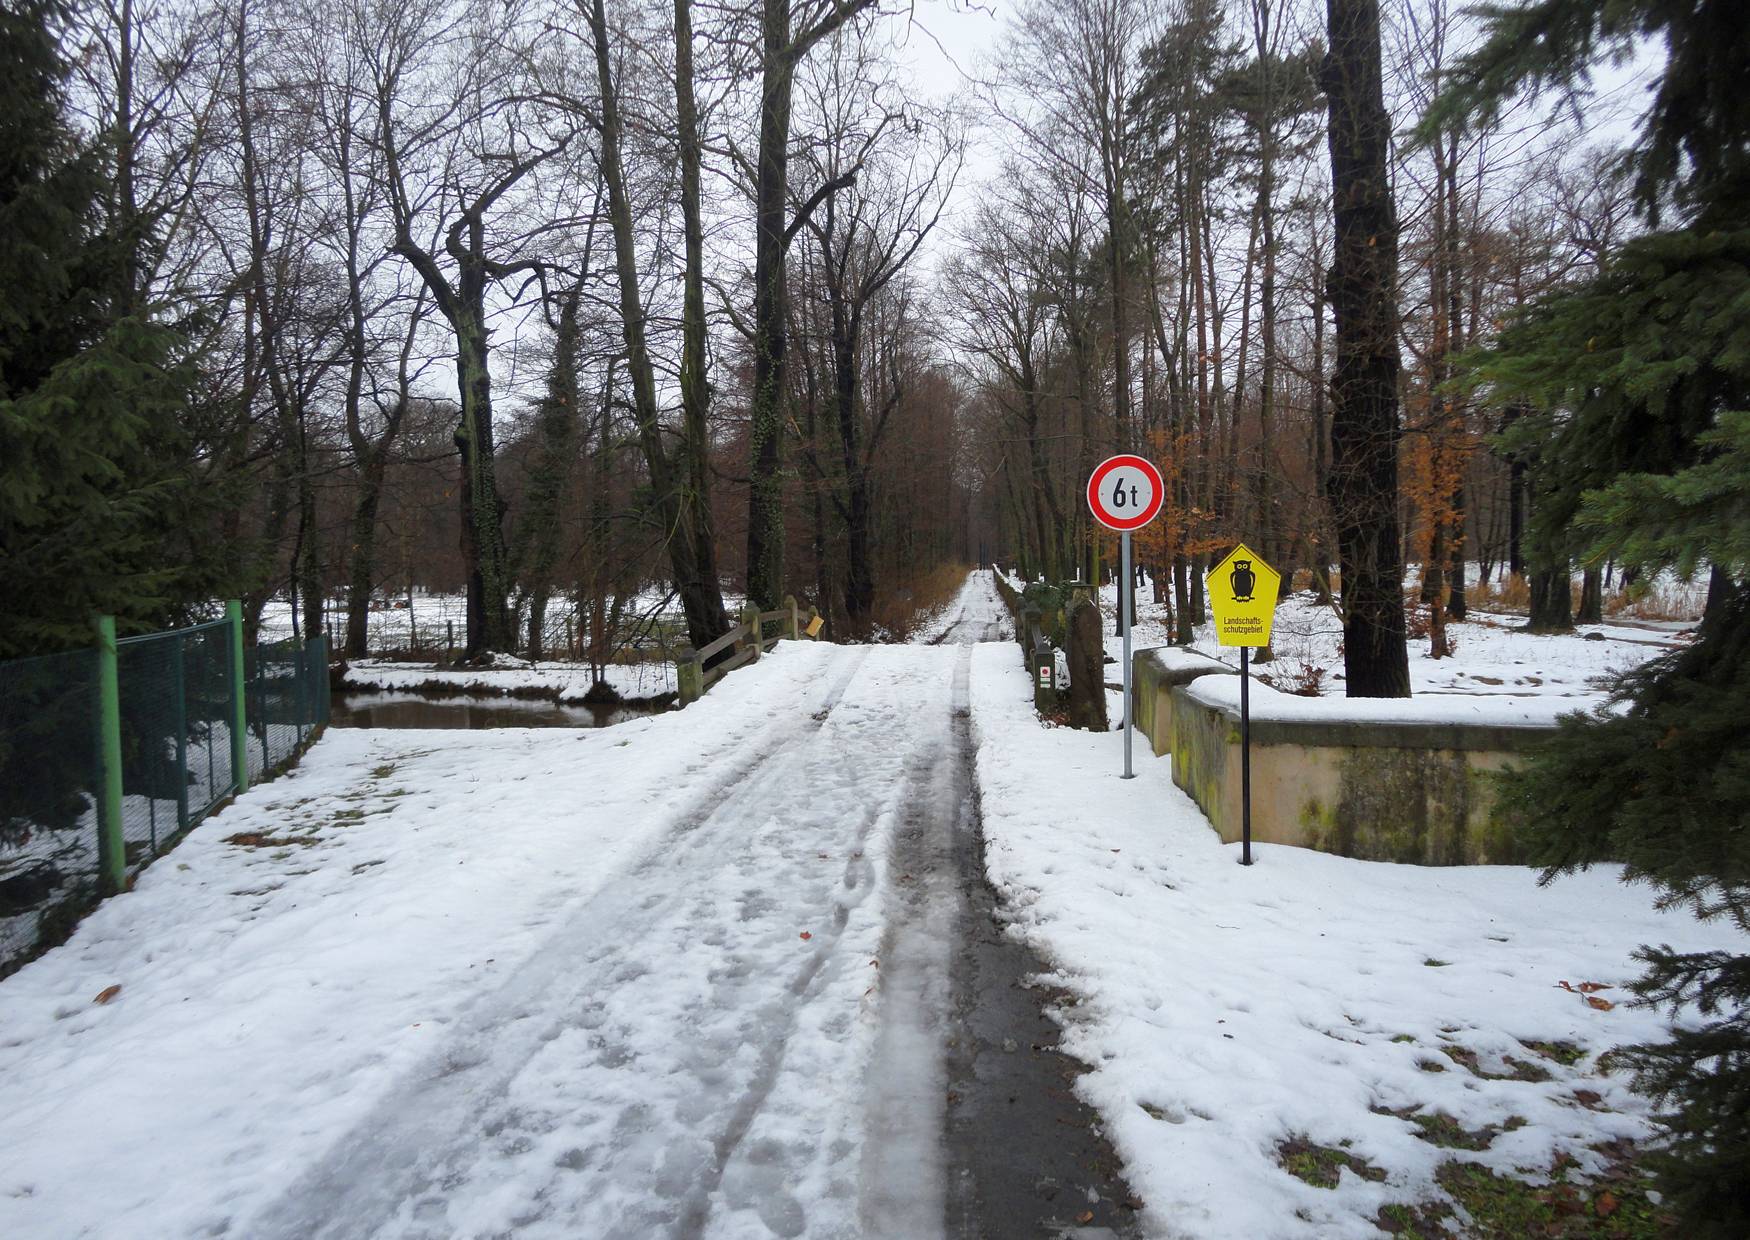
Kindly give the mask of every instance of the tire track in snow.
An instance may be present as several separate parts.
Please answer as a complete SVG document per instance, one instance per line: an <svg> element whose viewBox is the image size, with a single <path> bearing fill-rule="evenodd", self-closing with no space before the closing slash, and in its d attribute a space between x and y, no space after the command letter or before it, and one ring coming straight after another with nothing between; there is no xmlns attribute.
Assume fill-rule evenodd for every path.
<svg viewBox="0 0 1750 1240"><path fill-rule="evenodd" d="M946 1117L948 1016L951 1005L951 946L961 918L953 852L962 840L971 810L971 790L962 782L951 727L909 764L905 808L895 826L888 876L891 901L881 947L880 1022L869 1073L868 1138L863 1150L859 1215L864 1240L923 1240L943 1234L946 1207L944 1122ZM954 663L949 706L955 713L969 708L970 646L961 646Z"/></svg>
<svg viewBox="0 0 1750 1240"><path fill-rule="evenodd" d="M293 1188L240 1231L263 1240L366 1236L391 1223L400 1205L432 1179L432 1170L459 1145L456 1138L491 1101L506 1096L516 1075L541 1048L558 1037L594 979L572 971L576 960L567 945L611 939L627 920L656 911L660 901L640 895L651 875L680 863L700 864L735 841L702 829L758 800L781 775L782 760L800 740L820 733L870 653L866 648L849 648L812 710L779 717L749 740L746 757L712 779L624 878L561 917L546 946L493 991L470 1006L441 1048L362 1118L322 1161L305 1173ZM406 1234L451 1235L441 1230Z"/></svg>
<svg viewBox="0 0 1750 1240"><path fill-rule="evenodd" d="M911 782L940 748L947 717L939 654L887 647L872 667L867 650L856 651L824 710L745 771L716 807L674 827L646 865L584 906L453 1045L431 1076L409 1080L262 1222L244 1229L252 1236L602 1236L855 1235L862 1065L875 1033L866 1019L867 958L879 950L881 926L870 861L883 855ZM797 943L798 924L812 925L812 943Z"/></svg>

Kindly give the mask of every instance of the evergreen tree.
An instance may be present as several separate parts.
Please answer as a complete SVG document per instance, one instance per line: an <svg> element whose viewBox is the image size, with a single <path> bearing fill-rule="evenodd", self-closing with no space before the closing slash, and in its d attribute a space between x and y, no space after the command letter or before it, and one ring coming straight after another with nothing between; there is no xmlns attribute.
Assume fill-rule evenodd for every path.
<svg viewBox="0 0 1750 1240"><path fill-rule="evenodd" d="M89 644L91 613L112 612L124 628L153 628L214 587L223 549L195 552L196 538L176 539L219 499L211 488L197 488L187 414L195 371L184 334L155 318L118 312L135 300L126 289L126 242L104 232L100 207L105 189L103 151L81 143L62 117L65 68L58 41L68 11L58 0L10 0L0 8L0 463L0 560L6 588L0 596L0 657Z"/></svg>
<svg viewBox="0 0 1750 1240"><path fill-rule="evenodd" d="M1637 40L1661 40L1667 57L1634 146L1625 156L1642 208L1655 223L1672 203L1688 218L1745 202L1750 193L1750 93L1742 89L1750 70L1750 47L1742 0L1527 0L1517 5L1488 4L1478 8L1488 27L1484 44L1462 60L1421 126L1424 137L1461 121L1492 123L1509 100L1521 92L1556 91L1576 114L1584 108L1592 69L1602 60L1619 61L1633 54Z"/></svg>
<svg viewBox="0 0 1750 1240"><path fill-rule="evenodd" d="M1738 0L1537 0L1514 9L1491 9L1489 36L1424 123L1425 131L1458 118L1490 116L1521 88L1558 87L1580 102L1588 67L1640 36L1662 35L1668 55L1637 140L1622 161L1634 175L1641 213L1654 224L1674 216L1685 225L1631 240L1589 282L1548 296L1470 363L1471 379L1542 412L1516 421L1508 446L1531 466L1539 501L1533 537L1643 571L1713 572L1708 608L1693 644L1621 677L1609 707L1564 720L1556 738L1502 784L1501 814L1516 824L1549 878L1605 860L1624 863L1625 879L1657 886L1660 903L1750 928L1750 759L1740 742L1750 696L1750 331L1750 174L1750 96L1742 91L1750 56ZM1704 1020L1628 1053L1639 1086L1662 1103L1671 1135L1654 1157L1663 1187L1691 1237L1750 1235L1750 955L1648 946L1638 953L1647 970L1634 987L1643 1002L1676 1010L1694 1003Z"/></svg>

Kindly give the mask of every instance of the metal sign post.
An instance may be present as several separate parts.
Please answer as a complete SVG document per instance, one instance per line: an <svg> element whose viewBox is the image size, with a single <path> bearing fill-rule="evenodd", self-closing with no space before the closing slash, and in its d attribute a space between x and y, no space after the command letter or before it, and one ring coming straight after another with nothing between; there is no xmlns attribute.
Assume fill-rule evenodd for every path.
<svg viewBox="0 0 1750 1240"><path fill-rule="evenodd" d="M1252 865L1249 718L1250 648L1268 645L1280 583L1280 575L1242 543L1210 571L1207 580L1207 592L1214 615L1218 642L1224 646L1239 646L1241 653L1240 727L1242 751L1242 865Z"/></svg>
<svg viewBox="0 0 1750 1240"><path fill-rule="evenodd" d="M1144 457L1123 453L1106 459L1092 473L1087 488L1087 499L1092 515L1103 525L1120 533L1121 552L1119 598L1122 622L1123 779L1133 778L1132 755L1132 559L1131 532L1154 520L1164 503L1164 480L1155 465Z"/></svg>
<svg viewBox="0 0 1750 1240"><path fill-rule="evenodd" d="M1130 531L1126 530L1120 534L1122 584L1119 590L1119 600L1122 617L1123 703L1122 729L1123 735L1123 772L1121 778L1129 779L1134 777L1132 766L1132 736L1131 677L1132 649L1131 579L1132 567Z"/></svg>
<svg viewBox="0 0 1750 1240"><path fill-rule="evenodd" d="M1241 729L1242 753L1242 865L1251 865L1251 806L1249 720L1249 647L1241 646Z"/></svg>

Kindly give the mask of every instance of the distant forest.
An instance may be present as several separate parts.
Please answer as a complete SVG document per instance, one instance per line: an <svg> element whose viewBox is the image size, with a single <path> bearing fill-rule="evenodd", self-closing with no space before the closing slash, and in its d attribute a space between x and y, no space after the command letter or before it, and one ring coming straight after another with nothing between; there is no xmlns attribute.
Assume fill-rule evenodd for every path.
<svg viewBox="0 0 1750 1240"><path fill-rule="evenodd" d="M1139 541L1139 557L1185 632L1203 616L1202 569L1240 537L1302 583L1327 591L1339 565L1379 578L1387 612L1410 562L1437 614L1463 614L1470 578L1525 574L1566 605L1571 549L1528 542L1532 460L1500 439L1529 407L1453 383L1454 361L1547 291L1589 277L1634 228L1630 185L1586 126L1548 124L1548 105L1417 127L1479 33L1447 0L1384 5L1293 0L1021 0L953 95L920 92L900 48L928 36L932 11L859 0L640 2L34 0L7 10L20 150L9 212L52 196L66 223L47 252L62 274L17 293L81 301L29 372L9 348L8 393L84 410L76 449L45 433L13 456L48 492L15 487L6 535L19 572L0 653L79 643L92 608L145 628L235 592L252 626L270 597L294 597L305 632L327 627L362 654L368 607L412 588L468 592L467 652L525 651L555 608L598 630L630 594L666 582L696 643L728 627L725 590L770 605L793 593L843 635L866 634L946 566L990 559L1053 580L1110 573L1111 558L1080 498L1091 465L1115 450L1148 452L1171 479L1166 517ZM1604 565L1593 564L1581 605L1596 608ZM1380 613L1381 641L1401 641L1402 621Z"/></svg>

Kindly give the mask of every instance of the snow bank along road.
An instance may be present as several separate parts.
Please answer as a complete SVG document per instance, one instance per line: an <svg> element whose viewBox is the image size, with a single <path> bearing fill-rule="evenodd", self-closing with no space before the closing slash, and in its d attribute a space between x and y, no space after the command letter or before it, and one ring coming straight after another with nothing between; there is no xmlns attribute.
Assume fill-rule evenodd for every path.
<svg viewBox="0 0 1750 1240"><path fill-rule="evenodd" d="M969 649L787 645L689 710L601 731L332 732L292 775L247 794L85 923L73 940L0 986L0 1235L22 1237L866 1236L921 1240L942 1234L951 939L958 914L951 871L912 863L942 854L943 839L918 839L918 824L963 822L966 790L942 774L953 744L964 745ZM961 641L996 634L1001 608L983 582L969 588L950 619Z"/></svg>

